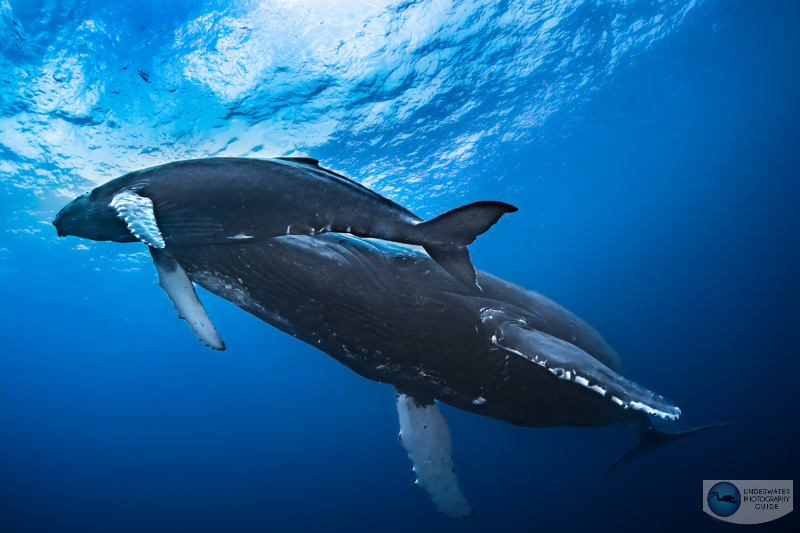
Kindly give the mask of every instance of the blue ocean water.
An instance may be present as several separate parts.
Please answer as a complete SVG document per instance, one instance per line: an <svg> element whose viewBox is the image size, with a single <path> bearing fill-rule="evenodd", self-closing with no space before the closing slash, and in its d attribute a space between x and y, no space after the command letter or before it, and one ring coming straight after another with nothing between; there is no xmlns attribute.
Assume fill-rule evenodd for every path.
<svg viewBox="0 0 800 533"><path fill-rule="evenodd" d="M0 270L2 342L0 353L0 531L457 531L724 528L702 513L702 479L794 479L798 472L797 445L800 186L796 2L728 0L570 2L343 1L119 2L0 0ZM592 323L620 353L632 377L682 407L686 426L733 420L736 426L694 436L641 456L609 476L606 468L638 439L622 427L524 429L442 406L451 428L458 477L477 514L467 522L449 522L414 485L411 464L397 441L397 421L392 388L364 380L331 359L205 292L199 294L229 349L221 354L201 347L160 290L144 247L58 238L50 222L71 198L128 171L189 157L309 155L427 217L475 200L499 199L520 206L470 247L475 266L545 294Z"/></svg>

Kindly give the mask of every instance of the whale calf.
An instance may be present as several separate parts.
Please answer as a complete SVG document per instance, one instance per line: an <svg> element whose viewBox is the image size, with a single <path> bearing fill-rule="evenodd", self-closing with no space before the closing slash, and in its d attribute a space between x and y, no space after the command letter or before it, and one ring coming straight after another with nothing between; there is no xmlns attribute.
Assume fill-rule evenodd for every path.
<svg viewBox="0 0 800 533"><path fill-rule="evenodd" d="M173 245L208 244L244 240L257 240L288 234L311 235L328 232L337 232L423 246L437 263L463 283L479 289L467 246L506 214L518 209L504 202L484 201L466 205L425 221L399 205L350 179L320 166L317 160L306 158L251 159L247 158L207 158L175 162L130 173L110 181L68 204L56 217L55 223L59 236L73 235L90 239L120 242L140 241L158 249Z"/></svg>

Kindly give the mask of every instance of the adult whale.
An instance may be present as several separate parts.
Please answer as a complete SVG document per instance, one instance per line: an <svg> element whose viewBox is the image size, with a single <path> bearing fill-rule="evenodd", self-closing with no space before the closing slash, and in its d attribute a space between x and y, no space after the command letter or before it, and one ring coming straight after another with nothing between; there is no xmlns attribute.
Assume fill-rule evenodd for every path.
<svg viewBox="0 0 800 533"><path fill-rule="evenodd" d="M175 162L130 173L110 181L68 204L57 216L55 223L59 236L73 235L90 239L123 242L141 241L155 248L176 245L221 243L238 240L256 240L288 234L312 235L327 232L338 232L423 246L435 261L464 284L479 288L467 248L477 236L486 231L505 214L518 209L503 202L485 201L468 204L426 221L397 204L346 177L319 166L317 159L304 158L251 159L247 158L208 158Z"/></svg>
<svg viewBox="0 0 800 533"><path fill-rule="evenodd" d="M418 485L425 489L441 512L454 519L470 517L473 513L456 477L449 429L434 400L468 411L525 427L579 426L594 427L620 423L643 436L640 443L627 457L708 426L681 432L664 432L657 421L677 421L682 413L674 404L625 377L618 355L592 326L546 297L479 271L477 275L483 290L477 294L442 271L427 255L411 247L331 233L317 236L286 236L259 241L173 246L157 251L156 266L169 264L170 276L183 281L170 296L182 315L190 314L210 324L192 288L192 281L281 330L323 351L365 378L394 386L401 429L400 440L413 462Z"/></svg>
<svg viewBox="0 0 800 533"><path fill-rule="evenodd" d="M364 377L394 386L401 429L399 438L413 462L418 485L426 490L441 512L454 519L470 517L473 512L459 485L453 461L450 431L434 400L466 411L526 427L578 426L595 427L619 423L641 435L641 441L625 458L680 437L715 426L668 432L661 421L676 422L682 416L678 406L627 378L617 353L592 326L550 299L486 273L477 272L482 291L478 294L444 274L427 255L410 247L334 234L315 236L289 236L253 243L175 247L169 251L191 280L277 328L317 348Z"/></svg>

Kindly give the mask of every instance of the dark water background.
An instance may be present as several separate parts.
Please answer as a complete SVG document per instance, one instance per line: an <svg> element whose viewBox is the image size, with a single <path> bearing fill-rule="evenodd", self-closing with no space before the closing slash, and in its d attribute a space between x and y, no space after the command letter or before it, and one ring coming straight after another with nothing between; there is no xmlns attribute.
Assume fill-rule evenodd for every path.
<svg viewBox="0 0 800 533"><path fill-rule="evenodd" d="M800 203L797 3L721 0L702 2L531 3L527 10L516 4L424 2L344 8L337 3L161 3L106 6L88 2L2 2L2 122L0 126L0 531L394 531L615 530L735 527L716 523L702 513L702 479L793 479L797 477ZM641 457L608 476L606 467L637 439L623 428L525 430L442 406L451 428L460 481L477 514L468 523L449 522L413 484L410 463L399 444L393 393L207 293L199 295L230 349L222 354L200 347L157 286L153 270L142 247L57 238L48 222L69 198L123 172L176 159L214 155L310 155L428 216L476 199L500 199L521 207L471 246L475 266L548 295L595 325L622 355L633 378L681 406L687 426L735 419L737 426L692 437ZM544 24L551 12L561 13L557 25ZM335 22L328 34L316 27Z"/></svg>

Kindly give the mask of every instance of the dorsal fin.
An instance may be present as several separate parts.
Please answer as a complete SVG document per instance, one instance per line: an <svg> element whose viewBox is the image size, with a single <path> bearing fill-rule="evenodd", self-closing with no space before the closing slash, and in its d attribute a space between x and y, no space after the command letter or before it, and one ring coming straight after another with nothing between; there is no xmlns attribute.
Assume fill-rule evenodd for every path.
<svg viewBox="0 0 800 533"><path fill-rule="evenodd" d="M316 167L319 167L319 161L315 159L306 157L277 157L276 159L282 160L295 163L308 165Z"/></svg>
<svg viewBox="0 0 800 533"><path fill-rule="evenodd" d="M318 160L307 157L277 157L276 159L298 164L311 166L316 170L322 171L335 177L340 178L352 184L354 184L361 188L365 188L361 184L343 175L321 166Z"/></svg>

